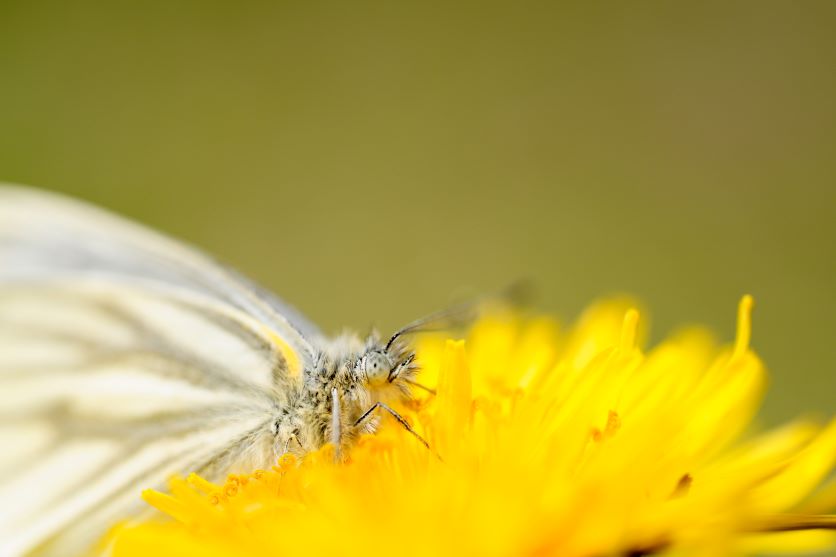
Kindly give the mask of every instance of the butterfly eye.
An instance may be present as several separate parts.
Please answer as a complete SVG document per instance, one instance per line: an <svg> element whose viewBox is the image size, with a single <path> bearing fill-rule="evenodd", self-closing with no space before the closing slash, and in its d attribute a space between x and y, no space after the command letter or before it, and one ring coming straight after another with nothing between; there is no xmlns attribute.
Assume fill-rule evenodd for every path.
<svg viewBox="0 0 836 557"><path fill-rule="evenodd" d="M365 356L364 370L368 383L375 386L385 383L389 374L391 366L391 358L386 354L382 352L371 352Z"/></svg>

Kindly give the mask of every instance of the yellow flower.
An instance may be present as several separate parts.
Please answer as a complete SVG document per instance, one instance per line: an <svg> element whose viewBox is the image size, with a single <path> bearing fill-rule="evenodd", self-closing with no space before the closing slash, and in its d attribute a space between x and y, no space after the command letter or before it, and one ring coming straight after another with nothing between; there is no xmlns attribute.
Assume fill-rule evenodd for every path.
<svg viewBox="0 0 836 557"><path fill-rule="evenodd" d="M817 514L831 509L836 498L832 485L817 499L809 495L833 468L836 457L836 420L824 427L803 420L762 435L739 439L759 404L764 385L763 364L749 348L751 297L740 303L737 338L732 347L718 347L708 332L698 329L683 331L645 353L637 347L639 315L623 302L609 301L592 307L565 333L548 318L525 319L517 315L494 314L477 322L464 342L427 338L417 347L425 382L437 388L437 395L424 395L401 409L431 446L430 452L392 419L378 434L361 438L344 463L336 463L329 445L298 462L288 454L272 469L229 478L223 486L211 484L196 476L171 480L171 495L149 491L143 497L171 519L121 525L110 535L116 557L185 555L230 556L275 555L419 556L438 555L536 555L593 556L662 553L718 555L761 550L764 546L789 550L832 543L833 519Z"/></svg>

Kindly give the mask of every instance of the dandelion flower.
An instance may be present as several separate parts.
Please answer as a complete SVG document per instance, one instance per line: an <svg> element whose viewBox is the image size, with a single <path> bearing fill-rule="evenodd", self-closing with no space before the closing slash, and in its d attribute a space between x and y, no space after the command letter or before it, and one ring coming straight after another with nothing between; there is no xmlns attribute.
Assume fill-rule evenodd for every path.
<svg viewBox="0 0 836 557"><path fill-rule="evenodd" d="M731 347L718 346L705 329L684 330L645 352L638 347L640 315L622 302L606 301L589 308L574 326L562 332L551 319L497 313L480 319L462 342L429 337L418 343L423 381L435 388L436 395L426 394L399 409L432 447L428 450L392 420L376 434L361 438L342 462L335 462L333 447L327 446L298 460L287 454L271 469L230 477L220 486L194 475L172 479L169 494L146 490L142 497L161 512L154 520L119 525L108 538L115 557L197 555L224 557L262 555L488 555L542 555L587 556L660 554L725 555L773 549L794 550L823 547L832 542L833 519L824 515L836 504L836 487L810 495L832 470L836 459L836 421L824 426L801 420L767 433L742 437L760 403L765 379L763 364L749 348L752 300L747 296L740 303L736 339Z"/></svg>

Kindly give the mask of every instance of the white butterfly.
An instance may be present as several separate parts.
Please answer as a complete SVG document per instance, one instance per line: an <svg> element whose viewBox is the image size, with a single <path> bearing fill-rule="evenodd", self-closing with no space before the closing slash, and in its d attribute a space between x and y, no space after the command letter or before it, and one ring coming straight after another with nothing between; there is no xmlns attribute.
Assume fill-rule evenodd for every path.
<svg viewBox="0 0 836 557"><path fill-rule="evenodd" d="M160 486L171 474L195 471L215 480L232 471L269 466L284 452L304 453L330 441L345 449L358 434L375 430L380 409L401 418L384 403L393 395L408 396L416 367L414 355L401 337L442 319L439 315L410 324L388 339L345 336L331 341L296 311L240 275L187 246L85 204L56 195L22 187L0 186L0 448L0 555L39 554L69 555L98 538L114 517L123 516L139 503L139 489Z"/></svg>

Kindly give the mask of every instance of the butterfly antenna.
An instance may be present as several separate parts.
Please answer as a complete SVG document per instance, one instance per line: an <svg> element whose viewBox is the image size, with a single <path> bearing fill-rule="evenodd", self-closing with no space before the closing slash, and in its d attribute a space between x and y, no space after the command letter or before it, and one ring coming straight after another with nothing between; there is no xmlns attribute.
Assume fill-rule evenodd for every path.
<svg viewBox="0 0 836 557"><path fill-rule="evenodd" d="M432 332L458 328L469 324L477 318L480 312L480 308L488 302L495 301L505 305L517 307L528 305L533 296L533 288L530 280L518 280L496 294L482 297L459 304L447 309L429 315L414 321L401 328L392 335L384 348L388 351L394 342L400 337L404 335L423 332Z"/></svg>

